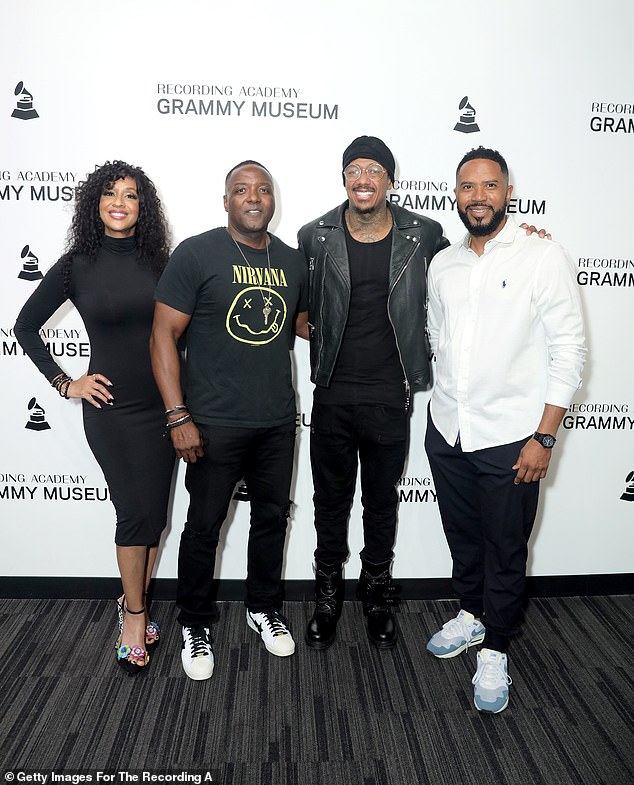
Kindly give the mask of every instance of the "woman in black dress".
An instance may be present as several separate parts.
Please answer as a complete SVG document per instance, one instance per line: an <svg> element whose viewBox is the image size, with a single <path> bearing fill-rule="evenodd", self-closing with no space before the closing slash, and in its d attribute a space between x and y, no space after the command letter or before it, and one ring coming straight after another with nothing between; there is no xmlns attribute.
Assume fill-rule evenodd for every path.
<svg viewBox="0 0 634 785"><path fill-rule="evenodd" d="M142 170L117 160L97 168L78 188L75 211L68 236L67 249L23 307L15 325L15 335L28 356L64 398L82 398L84 428L88 443L106 478L116 515L116 552L124 593L118 602L120 633L117 643L117 661L128 673L143 673L149 661L147 649L158 642L159 628L148 616L145 597L154 566L160 536L166 524L174 454L170 441L162 437L165 415L152 373L148 346L153 316L153 295L156 282L168 259L169 245L165 219L155 187ZM80 312L90 340L91 356L87 373L72 381L49 354L38 331L68 298Z"/></svg>

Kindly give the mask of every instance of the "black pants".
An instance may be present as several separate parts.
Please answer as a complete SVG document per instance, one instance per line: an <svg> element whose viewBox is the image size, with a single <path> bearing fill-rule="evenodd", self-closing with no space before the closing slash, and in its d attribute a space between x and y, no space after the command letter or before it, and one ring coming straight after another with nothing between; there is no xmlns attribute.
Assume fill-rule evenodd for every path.
<svg viewBox="0 0 634 785"><path fill-rule="evenodd" d="M404 410L378 405L332 405L314 404L311 417L311 438L310 447L314 492L315 522L317 537L316 560L328 564L341 564L348 558L347 527L356 484L357 468L360 463L363 513L364 547L360 554L363 561L373 564L381 564L391 561L396 530L398 501L397 484L403 470L407 451L409 416Z"/></svg>
<svg viewBox="0 0 634 785"><path fill-rule="evenodd" d="M221 527L225 519L236 483L244 476L250 498L251 510L247 559L246 606L255 611L281 607L281 573L289 506L289 497L294 455L295 423L269 428L239 428L198 425L205 440L205 456L195 463L188 464L185 483L190 496L187 520L181 537L178 561L177 604L180 610L178 620L183 626L210 625L214 615L211 593L216 551Z"/></svg>
<svg viewBox="0 0 634 785"><path fill-rule="evenodd" d="M482 618L486 628L484 646L500 651L506 651L509 637L517 633L524 594L528 543L537 510L539 483L513 485L515 473L512 468L528 438L513 443L467 453L462 451L460 444L449 446L434 425L429 413L425 444L435 485L443 526L453 561L452 581L462 609Z"/></svg>

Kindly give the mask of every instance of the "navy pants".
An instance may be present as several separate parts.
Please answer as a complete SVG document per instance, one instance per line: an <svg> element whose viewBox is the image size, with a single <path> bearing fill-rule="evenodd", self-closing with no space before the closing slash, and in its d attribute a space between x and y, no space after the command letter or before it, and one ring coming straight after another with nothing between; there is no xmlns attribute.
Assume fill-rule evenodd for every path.
<svg viewBox="0 0 634 785"><path fill-rule="evenodd" d="M444 530L453 560L452 581L462 609L482 618L486 628L485 647L505 652L510 637L517 633L524 594L528 543L536 515L539 490L539 482L514 484L515 471L511 468L529 437L513 443L465 453L459 444L449 446L434 425L429 413L425 444L435 485Z"/></svg>
<svg viewBox="0 0 634 785"><path fill-rule="evenodd" d="M398 499L397 485L403 470L408 447L409 417L405 410L379 405L334 405L314 404L311 417L311 434L310 449L314 491L315 524L317 535L316 561L327 564L342 564L349 556L347 540L348 522L356 485L357 469L360 464L363 514L364 547L360 554L362 561L377 565L391 561L396 530Z"/></svg>
<svg viewBox="0 0 634 785"><path fill-rule="evenodd" d="M281 570L290 502L289 497L294 457L295 427L293 423L269 428L238 428L197 424L205 440L205 455L195 463L188 463L185 482L190 498L187 519L181 538L178 561L177 605L179 609L178 622L185 626L210 625L214 617L212 585L218 539L237 482L244 477L250 499L251 509L247 559L246 606L255 611L282 607Z"/></svg>

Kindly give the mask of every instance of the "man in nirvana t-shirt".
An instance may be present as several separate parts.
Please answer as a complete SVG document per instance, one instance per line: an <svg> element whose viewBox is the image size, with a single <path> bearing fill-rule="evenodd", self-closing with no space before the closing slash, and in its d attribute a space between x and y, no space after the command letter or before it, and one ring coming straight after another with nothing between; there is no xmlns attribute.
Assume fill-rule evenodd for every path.
<svg viewBox="0 0 634 785"><path fill-rule="evenodd" d="M177 602L182 630L182 663L187 676L196 680L211 678L214 663L210 630L213 618L212 584L218 539L237 480L245 478L251 501L245 604L247 624L259 634L268 652L278 656L292 655L296 647L281 610L281 574L293 463L296 409L289 352L295 329L307 320L306 268L304 258L266 230L276 208L271 176L266 167L249 160L234 167L226 177L224 201L229 225L187 239L176 248L157 287L151 347L153 369L165 405L168 431L177 454L187 463L186 484L191 499L179 549ZM178 342L186 330L186 380L182 388Z"/></svg>

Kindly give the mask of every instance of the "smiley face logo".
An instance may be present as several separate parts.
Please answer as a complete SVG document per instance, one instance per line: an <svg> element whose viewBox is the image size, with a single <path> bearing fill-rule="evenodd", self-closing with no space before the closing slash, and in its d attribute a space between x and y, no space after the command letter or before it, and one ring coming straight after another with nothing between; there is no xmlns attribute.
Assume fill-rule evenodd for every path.
<svg viewBox="0 0 634 785"><path fill-rule="evenodd" d="M235 339L241 342L256 345L265 344L275 339L281 331L286 320L287 310L285 301L275 290L264 287L246 287L234 299L227 313L226 326L228 333Z"/></svg>

